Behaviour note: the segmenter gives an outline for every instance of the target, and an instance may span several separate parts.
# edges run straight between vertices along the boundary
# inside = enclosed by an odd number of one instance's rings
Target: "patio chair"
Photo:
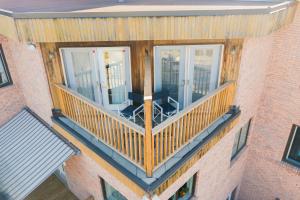
[[[179,103],[175,100],[169,96],[169,92],[167,91],[160,91],[162,92],[158,92],[154,93],[153,98],[153,120],[156,121],[156,117],[157,119],[160,115],[160,121],[162,122],[165,116],[167,118],[171,116],[177,114],[175,113],[179,112]]]
[[[133,120],[135,123],[136,121],[136,117],[138,117],[143,121],[144,121],[143,116],[140,116],[140,114],[144,112],[144,99],[142,95],[136,93],[130,92],[128,92],[128,98],[125,102],[121,103],[124,105],[124,104],[128,106],[123,109],[118,109],[118,111],[119,115],[128,119],[129,120]]]

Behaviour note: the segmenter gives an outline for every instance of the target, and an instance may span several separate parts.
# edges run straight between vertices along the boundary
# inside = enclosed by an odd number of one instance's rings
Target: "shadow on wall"
[[[3,193],[0,189],[0,200],[8,200],[9,199],[9,195],[4,192]]]

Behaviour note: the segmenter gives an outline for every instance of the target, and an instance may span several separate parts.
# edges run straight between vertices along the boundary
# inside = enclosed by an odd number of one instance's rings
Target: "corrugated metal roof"
[[[17,200],[19,199],[23,199],[54,172],[62,163],[75,153],[75,150],[59,137],[51,129],[32,113],[28,110],[25,109],[0,128],[0,198]]]

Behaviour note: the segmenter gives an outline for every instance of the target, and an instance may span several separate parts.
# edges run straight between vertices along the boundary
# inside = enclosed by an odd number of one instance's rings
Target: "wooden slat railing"
[[[120,117],[116,114],[107,110],[99,105],[82,96],[68,88],[62,85],[54,85],[56,96],[59,100],[61,112],[66,116],[93,134],[96,138],[100,140],[114,149],[124,156],[133,163],[143,169],[144,169],[144,128],[141,127],[132,122]]]
[[[154,168],[157,167],[173,155],[202,131],[210,125],[216,120],[227,112],[229,111],[230,107],[233,103],[234,92],[235,88],[235,82],[231,81],[226,83],[217,89],[209,93],[205,96],[199,100],[193,103],[183,110],[174,116],[171,117],[162,123],[157,126],[153,128],[152,132],[153,148],[153,154]]]
[[[166,120],[152,129],[152,120],[151,115],[152,107],[151,90],[148,88],[145,92],[145,129],[130,121],[125,119],[97,104],[93,102],[81,95],[62,85],[54,85],[55,91],[55,95],[59,100],[60,104],[60,108],[63,114],[87,130],[97,138],[117,151],[137,166],[144,170],[150,177],[154,170],[166,161],[211,124],[220,117],[229,111],[230,107],[233,103],[233,98],[235,93],[236,83],[233,81],[226,83],[217,89],[209,93],[199,100],[190,105],[182,111]]]

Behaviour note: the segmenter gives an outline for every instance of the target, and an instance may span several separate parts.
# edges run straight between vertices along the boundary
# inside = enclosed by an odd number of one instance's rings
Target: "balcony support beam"
[[[153,167],[154,169],[153,163],[154,159],[153,158],[153,153],[152,124],[152,83],[151,76],[151,58],[146,51],[145,62],[145,74],[148,76],[145,76],[144,85],[144,110],[145,130],[144,152],[145,166],[145,170],[148,177],[152,177]]]

